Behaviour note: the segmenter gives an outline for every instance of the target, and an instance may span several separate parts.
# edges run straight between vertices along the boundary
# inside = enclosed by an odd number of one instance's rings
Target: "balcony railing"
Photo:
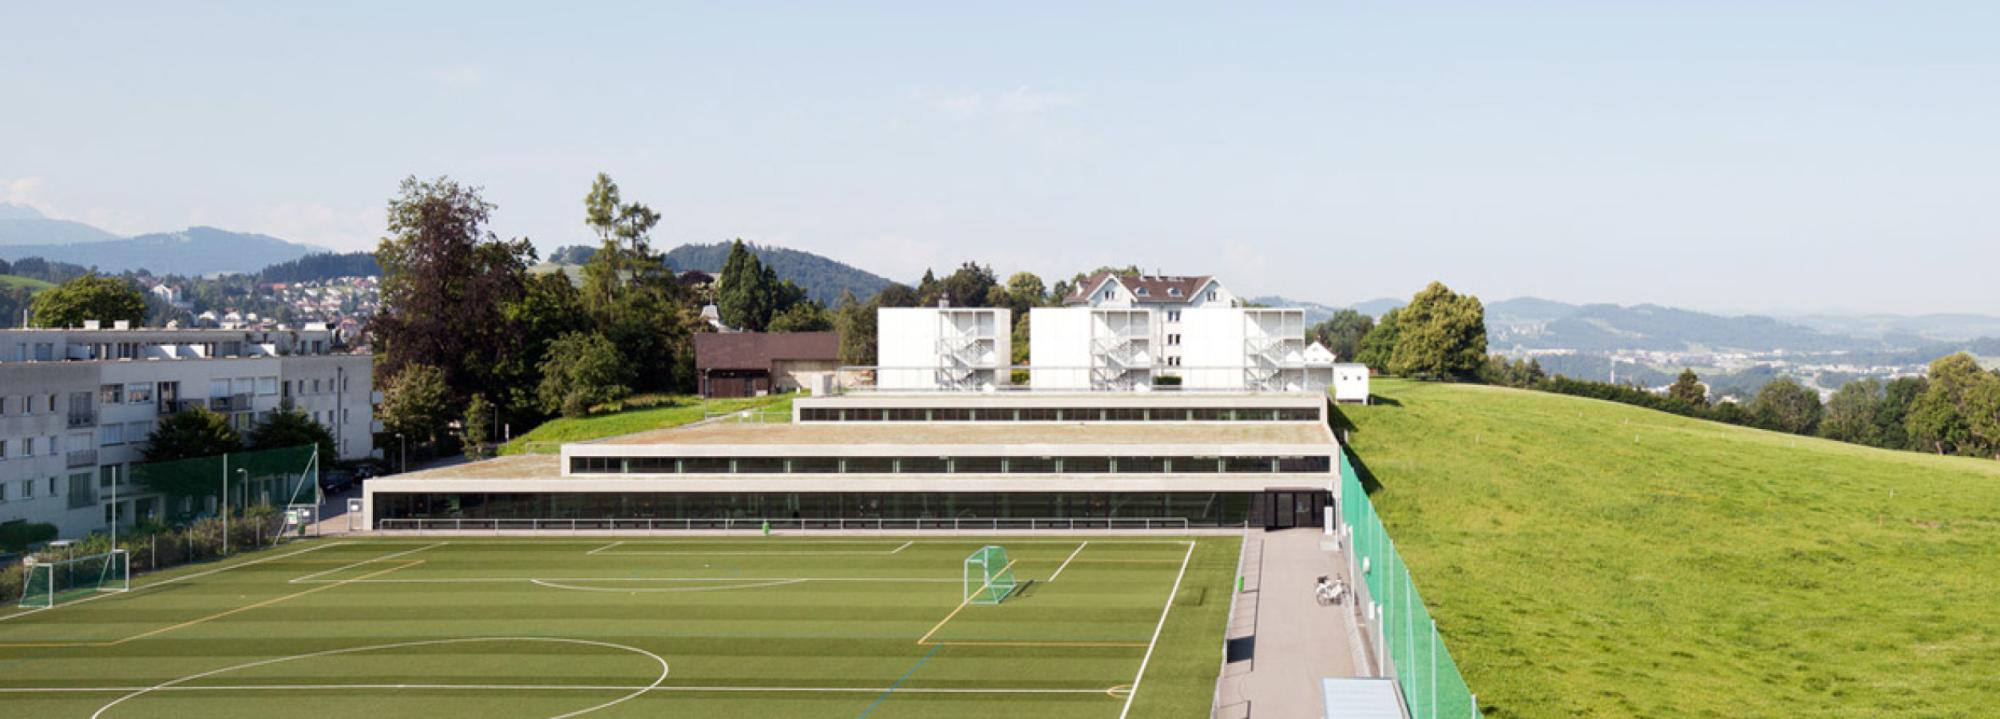
[[[72,451],[66,454],[66,468],[73,469],[96,466],[98,462],[98,454],[96,449]]]
[[[73,411],[68,414],[67,423],[67,427],[73,429],[77,428],[90,427],[96,425],[96,418],[95,413],[90,411],[78,412]]]

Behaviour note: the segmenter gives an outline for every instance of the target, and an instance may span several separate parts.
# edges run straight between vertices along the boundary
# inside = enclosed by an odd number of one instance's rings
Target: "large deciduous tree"
[[[1702,384],[1697,374],[1691,369],[1684,369],[1673,384],[1668,388],[1668,397],[1685,405],[1696,408],[1705,408],[1708,404],[1706,386]]]
[[[541,366],[542,381],[539,387],[539,396],[544,411],[570,417],[586,416],[592,407],[621,398],[628,393],[629,372],[616,347],[601,334],[577,332],[564,335],[550,345],[547,356]]]
[[[1397,340],[1388,362],[1390,373],[1408,376],[1444,378],[1472,376],[1487,357],[1483,306],[1475,296],[1456,294],[1440,282],[1433,282],[1415,296],[1400,314]]]
[[[1768,429],[1798,434],[1813,434],[1821,420],[1823,409],[1817,393],[1788,376],[1766,384],[1750,403],[1750,413],[1755,423]]]
[[[407,178],[389,204],[388,235],[379,242],[376,257],[383,271],[381,283],[382,311],[371,322],[377,350],[377,379],[395,377],[411,364],[430,364],[443,375],[448,405],[456,409],[473,393],[503,395],[507,386],[522,379],[510,374],[509,352],[518,347],[518,334],[506,321],[504,308],[524,296],[527,267],[535,252],[526,239],[501,241],[484,228],[494,207],[482,199],[479,190],[446,178],[424,181]]]
[[[176,413],[160,420],[148,437],[143,456],[147,462],[159,462],[209,456],[238,451],[243,448],[242,438],[221,414],[199,407],[194,407]]]
[[[1312,326],[1308,331],[1309,339],[1320,342],[1342,362],[1356,362],[1362,341],[1375,326],[1374,319],[1353,309],[1343,309],[1337,311],[1328,319]]]
[[[1390,361],[1400,337],[1401,308],[1393,308],[1384,313],[1380,319],[1370,331],[1363,336],[1356,353],[1355,360],[1377,371],[1388,371]]]
[[[1876,378],[1870,377],[1848,382],[1835,392],[1826,403],[1824,416],[1818,429],[1820,436],[1839,441],[1876,446],[1882,446],[1881,428],[1878,423],[1879,405],[1886,400],[1883,382]]]
[[[32,327],[80,327],[87,320],[98,320],[108,326],[117,321],[127,321],[136,326],[143,324],[147,311],[144,295],[128,279],[101,277],[93,273],[66,281],[55,288],[44,290],[34,295],[30,306]]]
[[[407,440],[423,443],[434,443],[442,436],[455,414],[454,405],[444,371],[436,366],[418,363],[408,363],[381,383],[383,398],[378,411],[388,433],[404,435]]]
[[[1905,420],[1910,440],[1925,449],[1939,453],[1986,454],[1986,441],[1974,428],[1971,420],[1978,410],[1977,405],[1982,398],[1978,391],[1983,385],[2000,380],[1980,368],[1971,354],[1959,353],[1933,361],[1929,368],[1927,388],[1912,402]]]
[[[248,438],[250,445],[261,450],[306,445],[316,445],[319,450],[322,466],[328,466],[339,459],[332,432],[301,410],[293,409],[273,413],[253,427]]]

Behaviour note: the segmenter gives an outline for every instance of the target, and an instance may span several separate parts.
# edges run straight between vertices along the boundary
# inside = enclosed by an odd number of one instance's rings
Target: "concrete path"
[[[1217,691],[1217,716],[1226,719],[1314,718],[1323,716],[1322,677],[1376,676],[1356,620],[1356,607],[1351,594],[1339,605],[1321,606],[1313,596],[1317,578],[1326,574],[1348,580],[1346,553],[1331,549],[1331,539],[1316,529],[1298,529],[1250,534],[1243,557],[1246,592],[1236,597],[1236,610],[1229,627],[1227,656]]]

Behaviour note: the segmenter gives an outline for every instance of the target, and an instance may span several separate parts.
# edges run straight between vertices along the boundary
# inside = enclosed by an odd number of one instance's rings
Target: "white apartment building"
[[[1077,307],[1030,309],[1030,386],[1037,390],[1143,390],[1152,387],[1156,364],[1157,314],[1151,309],[1124,307]]]
[[[126,482],[130,465],[141,460],[145,442],[160,417],[197,403],[224,414],[239,431],[248,430],[262,417],[283,408],[295,408],[330,429],[342,460],[372,456],[372,355],[334,353],[333,333],[321,327],[276,330],[104,329],[92,325],[82,329],[0,330],[0,521],[52,522],[66,538],[105,528],[111,519],[112,478],[118,478],[116,515],[122,524],[184,512]]]
[[[991,391],[1010,383],[1012,311],[1002,308],[925,308],[880,308],[878,315],[878,360],[876,387],[886,390],[920,391],[933,390],[962,391]]]
[[[1154,312],[1154,334],[1152,341],[1154,365],[1167,374],[1173,374],[1172,368],[1183,366],[1185,361],[1182,349],[1187,339],[1183,330],[1184,312],[1191,308],[1238,307],[1243,303],[1212,276],[1123,276],[1101,273],[1085,279],[1062,303],[1067,307],[1116,308],[1144,308]]]

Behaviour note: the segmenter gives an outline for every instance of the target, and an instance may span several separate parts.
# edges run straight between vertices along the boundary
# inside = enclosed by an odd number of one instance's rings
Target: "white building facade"
[[[878,348],[876,387],[885,390],[918,391],[992,391],[1010,383],[1012,311],[1002,308],[978,308],[928,307],[924,308],[880,308],[877,329]]]
[[[329,429],[341,459],[361,459],[373,455],[372,355],[337,353],[332,333],[323,329],[284,330],[94,329],[74,330],[0,330],[0,522],[21,520],[56,524],[61,536],[71,537],[106,528],[114,512],[111,501],[115,477],[119,524],[172,516],[191,508],[171,506],[126,481],[131,464],[141,461],[146,440],[160,418],[196,404],[221,413],[240,431],[248,431],[260,420],[281,409],[297,409]]]

